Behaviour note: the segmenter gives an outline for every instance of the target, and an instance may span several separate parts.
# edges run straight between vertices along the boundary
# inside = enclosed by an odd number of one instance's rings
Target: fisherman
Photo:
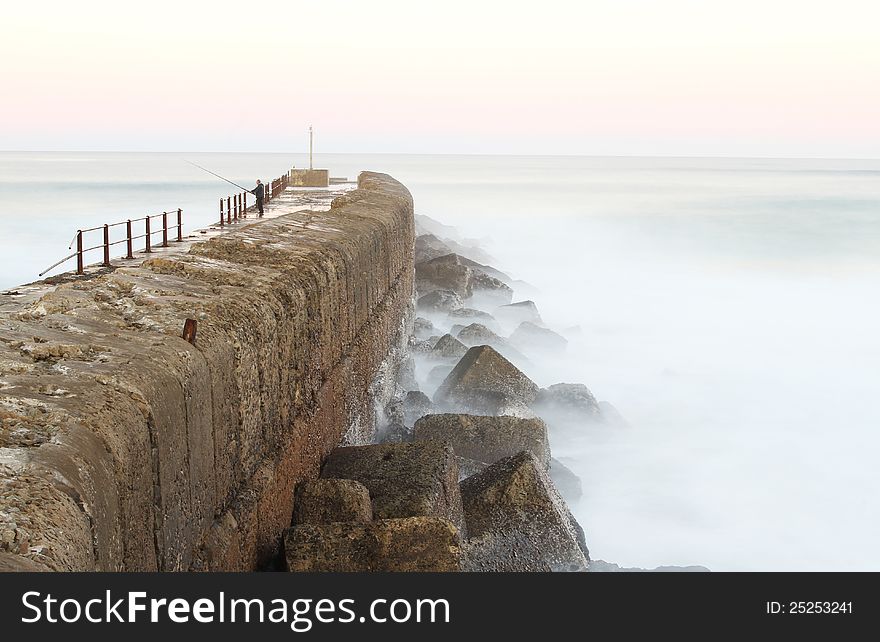
[[[256,202],[260,217],[262,217],[264,213],[263,205],[264,195],[264,186],[259,179],[256,180],[256,186],[251,192],[256,198]]]

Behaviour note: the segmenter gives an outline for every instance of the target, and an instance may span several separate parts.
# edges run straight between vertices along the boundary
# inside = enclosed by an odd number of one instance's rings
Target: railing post
[[[182,242],[183,239],[182,234],[182,209],[178,207],[177,214],[177,232],[178,230],[177,239],[178,242]]]
[[[231,200],[231,197],[227,196],[227,223],[230,224],[232,223]]]
[[[246,219],[247,205],[247,192],[243,192],[243,214]]]
[[[238,220],[239,216],[238,195],[237,195],[233,197],[234,220],[236,223]]]
[[[223,227],[225,223],[224,218],[224,200],[221,196],[220,201],[220,225],[221,229]]]
[[[77,274],[81,275],[84,274],[83,256],[83,252],[82,231],[78,230],[76,239],[77,249]]]
[[[133,250],[132,227],[131,220],[129,219],[126,224],[127,242],[127,254],[126,259],[133,259]]]
[[[109,225],[105,223],[103,230],[104,241],[103,254],[103,267],[110,267],[110,256],[109,233]]]
[[[163,247],[168,247],[168,229],[167,212],[163,212],[162,216],[163,226]]]
[[[150,218],[148,215],[145,220],[145,228],[146,232],[145,237],[145,246],[144,253],[151,253],[151,229]]]

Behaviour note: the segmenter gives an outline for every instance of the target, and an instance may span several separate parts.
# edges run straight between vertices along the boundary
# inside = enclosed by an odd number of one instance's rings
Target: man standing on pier
[[[251,192],[256,198],[256,202],[260,218],[262,217],[264,212],[263,206],[264,192],[264,186],[258,178],[257,180],[255,189],[251,190]]]

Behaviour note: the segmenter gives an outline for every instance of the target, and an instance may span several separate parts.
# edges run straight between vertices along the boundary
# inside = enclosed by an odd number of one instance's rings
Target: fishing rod
[[[191,161],[186,160],[186,162],[222,180],[250,193],[253,191],[234,182],[199,165]]]

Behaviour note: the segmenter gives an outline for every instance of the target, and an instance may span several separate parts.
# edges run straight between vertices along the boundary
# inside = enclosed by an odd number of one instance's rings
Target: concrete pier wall
[[[240,228],[192,247],[188,253],[147,259],[140,266],[67,282],[20,308],[0,314],[0,568],[43,568],[58,570],[251,570],[272,558],[291,516],[294,483],[316,476],[323,457],[347,435],[350,442],[368,437],[374,429],[377,376],[393,374],[395,355],[403,350],[413,293],[413,206],[409,191],[385,174],[363,173],[357,190],[337,199],[329,212],[294,213]],[[180,337],[185,318],[199,321],[194,346]]]

